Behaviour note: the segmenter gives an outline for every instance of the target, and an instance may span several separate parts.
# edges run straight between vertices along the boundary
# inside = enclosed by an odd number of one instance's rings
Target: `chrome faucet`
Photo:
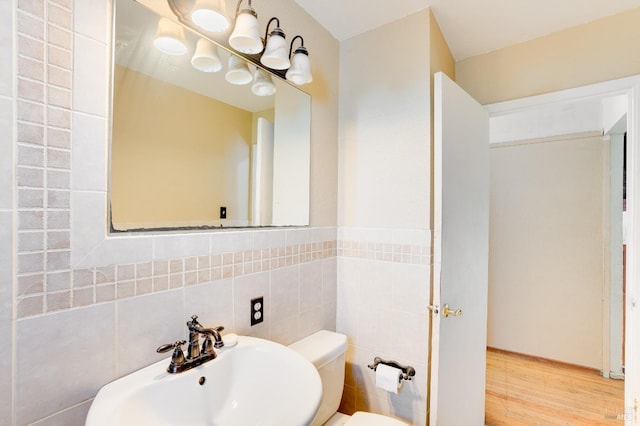
[[[204,328],[197,320],[198,316],[194,314],[186,324],[189,331],[189,343],[186,357],[185,357],[181,346],[188,342],[184,340],[177,341],[173,343],[163,345],[157,348],[157,353],[163,353],[173,349],[173,353],[171,361],[167,371],[170,373],[177,373],[191,369],[215,358],[217,355],[214,349],[223,347],[224,345],[220,332],[224,330],[222,326],[214,328]],[[201,334],[204,338],[201,349],[199,341]]]

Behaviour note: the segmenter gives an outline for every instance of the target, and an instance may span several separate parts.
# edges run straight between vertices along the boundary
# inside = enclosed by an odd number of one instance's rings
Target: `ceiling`
[[[294,0],[332,34],[336,38],[341,41],[399,19],[430,6],[434,13],[455,59],[460,60],[548,34],[640,6],[640,0],[436,0],[395,0],[391,1],[351,0]]]

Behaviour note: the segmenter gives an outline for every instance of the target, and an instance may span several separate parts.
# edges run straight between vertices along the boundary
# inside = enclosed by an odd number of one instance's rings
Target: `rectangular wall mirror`
[[[245,85],[231,84],[226,77],[230,61],[246,61],[208,40],[199,41],[203,36],[181,25],[187,50],[183,55],[167,54],[153,46],[161,17],[148,8],[133,0],[115,0],[112,81],[112,114],[109,199],[111,232],[155,231],[183,229],[210,229],[232,227],[296,226],[309,225],[310,107],[310,96],[276,76],[271,76],[276,92],[269,96],[257,96],[252,90],[256,66],[247,62],[251,78]],[[199,43],[218,54],[222,68],[216,72],[203,72],[194,67],[192,59]],[[215,66],[209,59],[208,66]]]

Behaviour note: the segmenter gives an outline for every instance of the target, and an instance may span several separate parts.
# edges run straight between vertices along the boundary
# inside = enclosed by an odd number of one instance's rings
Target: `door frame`
[[[640,239],[640,75],[539,95],[485,105],[490,118],[522,111],[556,104],[588,99],[601,98],[619,95],[627,95],[628,102],[627,121],[627,258],[626,266],[627,288],[625,302],[626,314],[625,325],[626,329],[625,350],[626,355],[625,376],[625,404],[624,415],[625,425],[640,425],[640,415],[638,408],[640,397],[640,363],[638,359],[640,352],[640,310],[638,306],[640,294],[640,251],[638,247]]]

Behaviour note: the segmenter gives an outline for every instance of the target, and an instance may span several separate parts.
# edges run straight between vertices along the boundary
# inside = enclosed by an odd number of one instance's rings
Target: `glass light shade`
[[[154,46],[162,52],[171,55],[184,55],[187,51],[186,41],[183,28],[179,25],[166,18],[161,18],[159,21],[157,31],[153,42]]]
[[[267,74],[264,70],[260,68],[256,68],[254,75],[254,82],[251,89],[254,94],[258,96],[273,96],[276,92],[276,88],[272,80],[271,76]]]
[[[264,52],[260,59],[260,62],[267,67],[272,69],[283,70],[290,67],[289,54],[289,47],[286,42],[284,33],[278,28],[277,28],[269,35]]]
[[[312,77],[309,57],[306,48],[300,46],[295,52],[292,58],[292,64],[285,76],[287,80],[292,82],[297,85],[306,84],[312,82]]]
[[[262,52],[264,47],[261,40],[257,16],[253,9],[243,9],[238,14],[233,32],[229,38],[229,43],[232,48],[240,52],[248,54],[256,54]]]
[[[232,54],[229,59],[229,67],[225,77],[228,82],[235,85],[242,85],[247,84],[253,80],[253,77],[247,65],[246,61]]]
[[[197,0],[191,12],[191,19],[194,24],[200,28],[210,32],[221,32],[225,31],[229,28],[230,23],[226,15],[226,1],[222,0]]]
[[[192,66],[202,72],[214,73],[220,71],[222,68],[222,64],[217,52],[217,47],[205,39],[201,38],[197,41],[195,52],[191,60]]]

